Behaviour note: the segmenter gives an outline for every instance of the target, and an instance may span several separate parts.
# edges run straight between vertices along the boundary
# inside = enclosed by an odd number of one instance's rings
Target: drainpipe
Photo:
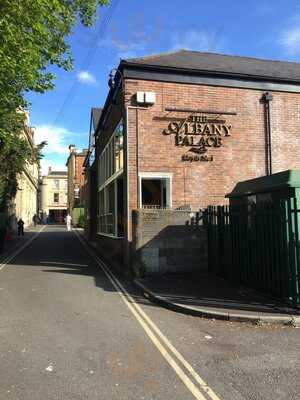
[[[265,93],[264,93],[261,100],[264,105],[264,109],[265,131],[265,145],[266,175],[271,175],[272,173],[272,146],[271,139],[272,135],[271,128],[271,107],[270,103],[273,99],[273,95],[268,92],[267,92]]]

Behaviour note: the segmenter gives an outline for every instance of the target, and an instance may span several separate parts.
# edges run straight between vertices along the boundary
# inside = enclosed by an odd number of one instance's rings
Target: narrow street
[[[158,307],[144,299],[131,283],[120,277],[109,279],[89,249],[83,244],[74,231],[68,233],[64,227],[54,225],[45,227],[37,237],[14,258],[0,269],[0,400],[90,400],[103,399],[188,400],[192,399],[231,400],[249,399],[254,400],[300,400],[300,330],[287,327],[259,326],[202,319],[183,315]]]

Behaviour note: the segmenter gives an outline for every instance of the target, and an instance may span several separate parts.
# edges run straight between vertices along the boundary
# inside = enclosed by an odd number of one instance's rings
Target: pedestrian
[[[34,226],[36,227],[38,219],[37,215],[35,214],[34,213],[33,220]]]
[[[23,237],[24,235],[24,221],[22,219],[21,217],[17,223],[18,227],[18,236],[22,235]]]
[[[71,231],[71,223],[72,219],[70,215],[71,214],[67,214],[67,217],[66,215],[65,220],[68,232],[69,231]]]

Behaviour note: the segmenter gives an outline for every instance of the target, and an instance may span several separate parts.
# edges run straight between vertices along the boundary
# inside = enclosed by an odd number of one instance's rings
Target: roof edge
[[[210,70],[203,70],[184,68],[169,66],[160,66],[149,64],[141,64],[129,62],[125,60],[121,60],[118,68],[122,69],[126,68],[136,70],[154,71],[161,72],[177,73],[180,72],[189,75],[209,76],[227,78],[231,79],[250,80],[267,81],[287,83],[300,84],[300,79],[294,79],[254,74],[247,74],[231,72]]]

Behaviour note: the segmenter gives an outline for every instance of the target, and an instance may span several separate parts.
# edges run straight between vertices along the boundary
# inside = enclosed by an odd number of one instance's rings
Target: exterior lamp
[[[110,89],[113,89],[115,86],[115,76],[112,71],[111,71],[109,75],[108,85]]]
[[[108,85],[112,90],[115,87],[116,83],[116,74],[119,73],[122,83],[123,81],[123,76],[121,72],[117,69],[115,68],[111,70],[109,76]]]
[[[112,69],[109,75],[108,85],[111,90],[113,90],[118,86],[119,82],[121,83],[121,92],[123,97],[124,95],[124,79],[123,75],[119,69]],[[116,97],[118,90],[113,94],[112,99],[112,103],[116,105]],[[119,75],[120,81],[118,80],[116,78],[117,73]]]
[[[116,85],[116,75],[118,74],[121,80],[122,86],[123,84],[124,78],[122,72],[118,69],[115,68],[111,70],[109,75],[108,86],[113,89]]]

